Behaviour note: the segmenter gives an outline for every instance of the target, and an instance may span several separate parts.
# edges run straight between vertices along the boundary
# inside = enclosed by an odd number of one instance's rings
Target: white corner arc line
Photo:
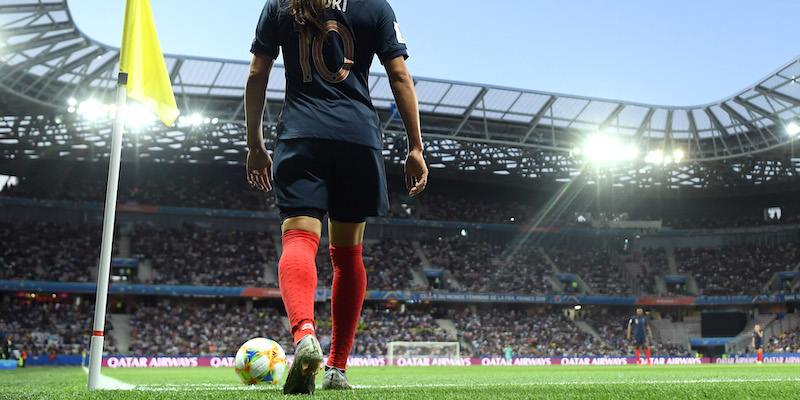
[[[105,376],[101,374],[99,383],[98,388],[102,390],[132,390],[137,387],[134,385],[128,384],[112,378]],[[89,370],[85,365],[81,368],[88,374]]]

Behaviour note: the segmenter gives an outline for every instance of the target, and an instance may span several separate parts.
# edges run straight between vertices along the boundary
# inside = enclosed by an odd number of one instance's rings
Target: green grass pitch
[[[602,366],[496,367],[417,367],[349,368],[348,376],[357,389],[349,392],[316,391],[315,397],[322,399],[371,399],[380,398],[403,399],[523,399],[535,398],[562,399],[794,399],[800,398],[800,365],[712,365],[639,367],[634,365],[615,367]],[[110,383],[124,386],[126,390],[102,390],[90,392],[86,390],[87,373],[84,369],[75,367],[50,368],[46,367],[31,367],[12,371],[0,371],[0,399],[266,399],[282,397],[282,385],[246,387],[239,382],[232,368],[140,369],[103,369],[103,375]],[[320,372],[317,380],[318,388],[323,377]]]

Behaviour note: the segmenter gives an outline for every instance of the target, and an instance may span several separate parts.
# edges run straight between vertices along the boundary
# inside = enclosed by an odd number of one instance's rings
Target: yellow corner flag
[[[128,97],[139,101],[144,104],[158,116],[167,126],[171,126],[177,118],[179,114],[163,55],[156,32],[149,0],[127,0],[122,43],[120,55],[120,72],[128,74],[127,89]]]

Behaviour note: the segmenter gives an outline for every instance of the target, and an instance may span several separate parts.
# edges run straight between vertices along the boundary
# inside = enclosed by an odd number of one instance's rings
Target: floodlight
[[[797,125],[799,124],[792,122],[794,123],[790,123],[787,127],[787,132],[789,135],[794,136],[798,134],[800,134],[800,125]]]
[[[596,135],[589,139],[586,144],[584,153],[592,160],[596,162],[607,162],[615,160],[617,151],[620,147],[619,142],[612,138],[600,135]]]
[[[638,149],[635,145],[629,145],[625,150],[623,159],[626,160],[634,160],[638,155],[639,150]]]
[[[217,118],[213,118],[211,121],[212,124],[217,124],[219,121],[219,119]]]
[[[673,155],[674,161],[679,164],[684,157],[684,153],[682,150],[678,149],[673,152]]]
[[[646,157],[645,158],[645,162],[653,164],[661,164],[664,160],[663,151],[661,150],[657,150],[653,151],[650,151]]]
[[[577,311],[582,309],[582,306],[580,305],[575,305],[574,307],[574,311],[575,310]]]
[[[155,115],[145,106],[138,104],[133,104],[125,106],[125,119],[128,124],[135,128],[143,127],[152,124],[156,119]]]
[[[69,107],[75,107],[78,103],[78,101],[74,98],[69,98],[67,102]]]
[[[80,103],[77,108],[77,114],[80,115],[89,120],[95,120],[101,118],[105,118],[108,114],[108,106],[101,105],[101,104],[94,100],[87,100]]]
[[[198,114],[194,114],[188,119],[191,124],[194,125],[198,125],[202,124],[203,120],[203,118],[202,116]]]

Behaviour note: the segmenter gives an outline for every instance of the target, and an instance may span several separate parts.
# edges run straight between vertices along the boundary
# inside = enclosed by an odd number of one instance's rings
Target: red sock
[[[313,233],[296,230],[292,230],[284,233],[282,237],[283,249],[279,264],[279,283],[281,294],[290,322],[291,330],[295,343],[309,334],[314,334],[315,329],[314,316],[314,305],[317,282],[317,273],[315,259],[319,242],[319,237]]]
[[[651,353],[649,348],[645,349],[646,358],[648,363],[650,362],[650,357]]]
[[[640,361],[640,349],[636,349],[635,352],[635,354],[637,361]]]
[[[757,353],[757,360],[761,362],[763,361],[763,353]]]
[[[328,365],[344,370],[346,368],[348,356],[352,347],[366,290],[366,274],[362,257],[362,244],[350,247],[330,247],[332,264],[334,269],[332,288],[332,332],[331,347]]]

